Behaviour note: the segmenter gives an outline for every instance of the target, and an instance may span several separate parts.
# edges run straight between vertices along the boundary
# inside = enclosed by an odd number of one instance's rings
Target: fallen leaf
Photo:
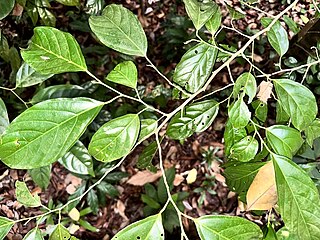
[[[146,184],[147,183],[155,182],[158,178],[160,178],[162,175],[161,171],[156,172],[158,173],[153,173],[147,170],[143,170],[145,171],[140,171],[138,172],[130,178],[127,182],[129,184],[136,186],[142,186]]]
[[[257,98],[261,101],[265,103],[267,103],[268,100],[271,96],[272,91],[273,87],[273,84],[271,82],[263,81],[262,81],[258,87],[258,89]]]
[[[262,167],[260,169],[249,188],[246,196],[247,202],[247,210],[268,210],[272,208],[276,204],[277,200],[277,196],[275,176],[274,169],[272,161],[270,161]]]
[[[120,200],[118,200],[116,204],[115,212],[119,214],[122,218],[123,217],[125,221],[128,221],[128,219],[126,215],[125,214],[125,208],[126,210],[124,203]]]
[[[68,228],[70,234],[74,234],[76,232],[80,229],[80,226],[72,223]]]
[[[80,219],[80,215],[79,211],[75,208],[73,208],[73,210],[72,208],[68,214],[71,219],[75,221],[78,221]]]
[[[197,178],[197,171],[194,167],[188,174],[187,178],[186,179],[188,184],[191,184],[195,182]]]
[[[174,183],[173,181],[174,186],[178,186],[184,181],[184,177],[182,175],[178,174],[176,174],[175,176]]]
[[[71,174],[68,174],[65,179],[65,184],[67,185],[66,189],[67,193],[71,195],[72,194],[76,191],[77,187],[81,184],[82,180],[82,179],[75,176]]]

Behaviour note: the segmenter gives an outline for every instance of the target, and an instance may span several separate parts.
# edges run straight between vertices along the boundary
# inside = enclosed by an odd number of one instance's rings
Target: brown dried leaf
[[[127,182],[129,184],[136,186],[142,186],[146,184],[147,183],[155,182],[156,180],[162,176],[162,175],[161,171],[156,172],[158,173],[153,173],[149,171],[145,170],[144,171],[140,171],[138,172],[130,178]]]
[[[173,181],[174,186],[178,186],[184,181],[184,177],[182,175],[178,174],[176,174],[175,176],[174,183]]]
[[[276,204],[277,200],[276,182],[275,177],[274,169],[272,161],[269,161],[267,164],[260,168],[251,185],[248,190],[246,198],[247,200],[247,210],[268,210],[272,208]]]
[[[267,103],[268,99],[270,98],[272,93],[273,85],[271,82],[263,81],[262,81],[258,87],[258,89],[257,98],[261,101],[265,103]]]

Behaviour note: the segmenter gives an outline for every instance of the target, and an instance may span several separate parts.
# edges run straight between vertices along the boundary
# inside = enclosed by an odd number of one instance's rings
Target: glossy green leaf
[[[60,163],[71,172],[79,174],[86,175],[91,174],[89,175],[94,176],[93,165],[92,158],[87,149],[83,144],[82,142],[78,141],[77,141],[75,145],[61,158],[59,159],[59,163]]]
[[[214,3],[214,12],[212,16],[205,24],[205,26],[209,32],[213,35],[217,32],[221,25],[222,15],[221,11],[219,7],[216,3],[212,2]]]
[[[317,138],[320,137],[320,119],[316,118],[305,130],[306,140],[310,147],[314,146],[313,145],[313,141]]]
[[[243,89],[244,93],[246,93],[249,97],[248,104],[251,103],[256,94],[257,90],[257,86],[255,77],[250,73],[248,72],[244,72],[246,73],[241,74],[237,79],[234,86],[233,93],[235,97],[240,93],[241,89]]]
[[[32,195],[27,187],[25,182],[18,181],[17,180],[15,184],[16,190],[16,195],[18,202],[27,207],[37,207],[41,205],[40,197],[37,195]]]
[[[279,124],[284,124],[288,122],[290,118],[290,117],[284,110],[282,106],[279,102],[276,102],[276,123]]]
[[[31,67],[26,63],[23,63],[19,69],[16,76],[16,87],[27,87],[41,83],[53,76],[53,74],[48,74],[44,75],[37,72]]]
[[[237,128],[233,126],[233,124],[229,119],[226,124],[224,133],[225,149],[225,153],[227,157],[230,153],[230,150],[231,148],[234,144],[242,139],[247,136],[247,135],[246,131],[244,127]]]
[[[111,197],[112,198],[114,198],[118,196],[119,194],[119,192],[116,187],[109,183],[105,181],[102,181],[102,182],[98,184],[96,188],[97,188],[97,190],[102,192],[105,195],[107,195]]]
[[[34,182],[42,189],[46,189],[48,186],[50,182],[51,168],[51,164],[49,165],[38,168],[30,169],[28,172]]]
[[[195,132],[199,133],[204,131],[211,125],[218,113],[219,108],[219,104],[214,100],[204,100],[206,101],[197,102],[190,105],[185,108],[185,112],[179,112],[173,117],[168,126],[167,130],[167,134],[170,138],[179,140],[183,140],[191,135]]]
[[[3,217],[0,216],[0,240],[3,240],[11,229],[12,227],[15,223],[15,222],[7,218]]]
[[[295,155],[302,145],[304,141],[301,136],[300,132],[296,129],[281,125],[275,125],[266,129],[266,136],[269,144],[270,144],[272,148],[277,154],[291,158]]]
[[[138,74],[137,69],[135,65],[132,61],[125,61],[120,63],[107,75],[106,79],[109,81],[113,82],[130,87],[135,89],[137,84]]]
[[[200,89],[205,83],[210,75],[214,65],[217,56],[218,50],[205,43],[199,43],[193,47],[188,50],[182,57],[180,61],[177,65],[175,69],[173,77],[173,81],[188,91],[193,93]]]
[[[286,30],[282,27],[280,22],[276,21],[275,23],[267,33],[268,40],[271,45],[276,51],[280,56],[282,56],[287,52],[289,47],[289,43],[288,36]],[[261,19],[261,22],[264,27],[268,27],[274,19],[265,17]]]
[[[266,121],[268,112],[268,108],[267,104],[259,100],[256,100],[252,102],[252,105],[255,110],[255,114],[254,115],[259,121],[264,122]]]
[[[41,231],[37,228],[35,228],[33,229],[27,233],[25,237],[24,236],[23,240],[44,240],[43,235],[42,237]]]
[[[197,230],[201,240],[221,240],[219,239],[227,240],[242,239],[251,240],[255,240],[262,239],[262,233],[259,226],[243,218],[237,217],[225,216],[207,215],[194,220]]]
[[[244,103],[243,98],[239,98],[229,109],[228,113],[229,115],[229,120],[232,124],[234,128],[242,128],[246,126],[249,122],[251,117],[251,113],[248,108],[246,104]]]
[[[183,0],[183,1],[185,5],[186,11],[188,15],[192,21],[196,29],[198,30],[212,17],[215,12],[216,8],[216,4],[212,1],[208,1],[188,0]]]
[[[69,6],[79,6],[80,4],[79,0],[55,0],[58,2],[64,5]]]
[[[279,79],[274,81],[275,88],[277,95],[279,104],[280,104],[286,113],[290,116],[293,126],[299,130],[303,130],[307,128],[314,120],[318,111],[316,100],[312,92],[307,88],[301,84],[287,79]]]
[[[8,115],[6,107],[2,99],[0,97],[0,137],[1,135],[5,130],[8,127],[9,123]]]
[[[90,28],[102,43],[108,47],[125,54],[131,55],[142,56],[146,56],[147,48],[147,39],[140,22],[136,16],[130,11],[121,5],[111,4],[104,8],[101,16],[91,16],[89,20]]]
[[[162,224],[162,219],[161,214],[157,214],[146,218],[142,220],[133,223],[128,226],[116,234],[112,239],[113,240],[135,240],[139,239],[148,240],[164,240],[164,230]]]
[[[251,136],[247,136],[234,144],[231,148],[230,151],[230,156],[228,156],[232,159],[243,162],[247,162],[251,160],[255,157],[257,153],[259,148],[259,144],[257,140]]]
[[[67,229],[62,225],[60,224],[58,224],[55,229],[51,234],[49,238],[49,240],[69,240],[71,236]]]
[[[306,172],[293,162],[285,157],[273,154],[271,157],[273,161],[275,171],[278,196],[278,203],[281,216],[290,232],[297,235],[298,239],[305,239],[316,240],[320,238],[320,204],[319,193],[313,182]]]
[[[0,1],[0,20],[1,20],[7,16],[12,10],[15,4],[15,0],[4,0]]]
[[[157,120],[153,119],[142,119],[141,122],[141,130],[139,134],[138,141],[138,142],[140,141],[156,130],[157,126]]]
[[[98,197],[95,191],[93,190],[94,189],[90,190],[87,196],[87,201],[88,205],[91,209],[94,214],[97,214],[99,209],[99,202]]]
[[[128,154],[129,154],[137,139],[139,134],[140,126],[139,116],[136,114],[128,114],[121,117],[112,120],[103,125],[93,136],[89,145],[89,153],[99,161],[108,162],[116,160]]]
[[[154,141],[151,143],[146,147],[144,149],[140,155],[139,155],[137,163],[137,167],[140,169],[145,169],[151,166],[151,168],[153,167],[152,162],[152,160],[157,152],[158,148],[157,142],[155,141]]]
[[[9,126],[1,137],[0,148],[0,157],[3,162],[11,168],[26,169],[38,168],[54,162],[64,155],[75,143],[83,133],[87,127],[98,114],[104,103],[87,98],[76,98],[72,99],[62,98],[58,99],[49,100],[39,103],[28,109],[18,116]]]
[[[86,71],[87,67],[83,56],[80,47],[73,36],[69,33],[63,32],[57,29],[50,27],[36,27],[34,30],[34,34],[32,38],[28,48],[25,50],[21,50],[22,59],[38,72],[42,74],[56,74],[66,72],[71,72]]]

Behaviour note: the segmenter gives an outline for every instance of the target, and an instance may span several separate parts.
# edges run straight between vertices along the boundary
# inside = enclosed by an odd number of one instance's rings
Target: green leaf
[[[277,20],[275,23],[267,33],[268,41],[269,41],[271,45],[281,57],[287,52],[289,47],[289,43],[288,36],[286,30],[282,27],[280,22]],[[269,26],[273,20],[274,19],[270,18],[265,17],[260,20],[262,24],[265,28]]]
[[[192,21],[196,29],[198,30],[212,17],[216,10],[216,6],[218,6],[212,1],[208,1],[188,0],[183,0],[188,15]]]
[[[107,182],[116,183],[120,181],[122,179],[126,177],[128,177],[128,173],[122,172],[111,172],[113,173],[109,173],[105,178],[106,183]]]
[[[135,89],[137,85],[138,74],[137,69],[135,65],[132,61],[125,61],[121,63],[120,63],[107,75],[106,79],[112,82],[113,82],[130,87]]]
[[[0,159],[7,165],[12,168],[23,169],[29,169],[42,167],[54,162],[64,155],[75,143],[83,133],[87,127],[97,115],[104,103],[88,98],[76,98],[72,99],[63,98],[50,100],[39,103],[28,109],[18,116],[9,126],[1,137],[0,152]]]
[[[316,118],[305,130],[306,140],[310,147],[314,146],[313,145],[313,141],[317,138],[320,137],[320,119]]]
[[[23,239],[24,240],[44,240],[43,235],[42,237],[41,231],[37,228],[33,228],[35,229],[30,230],[27,234]]]
[[[64,5],[69,6],[79,6],[80,4],[79,0],[55,0],[58,2]]]
[[[71,236],[67,229],[62,225],[60,224],[58,224],[55,229],[51,234],[49,238],[49,240],[69,240]]]
[[[283,19],[288,26],[291,31],[295,34],[297,34],[300,30],[300,29],[294,20],[289,17],[288,15],[284,15],[283,18]]]
[[[87,67],[83,56],[80,47],[73,36],[69,33],[63,32],[57,29],[50,27],[36,27],[34,30],[34,34],[32,38],[28,48],[25,50],[21,50],[22,59],[38,72],[42,74],[55,74],[67,72],[71,72],[86,71]]]
[[[37,195],[32,195],[27,187],[25,182],[18,181],[17,180],[15,184],[16,190],[16,196],[19,203],[28,207],[37,207],[41,205],[40,197]]]
[[[306,172],[304,171],[297,165],[286,157],[273,154],[271,156],[273,162],[275,171],[278,196],[278,203],[281,216],[290,232],[297,235],[298,239],[306,239],[315,240],[320,239],[320,204],[319,193],[313,182]]]
[[[44,75],[37,72],[31,67],[26,63],[23,63],[19,69],[16,76],[16,87],[20,88],[25,87],[27,87],[41,83],[53,76],[53,74],[48,74]]]
[[[51,164],[46,166],[38,168],[30,169],[28,172],[34,182],[42,189],[46,189],[48,186],[50,182],[51,168]]]
[[[267,233],[265,237],[264,236],[264,240],[277,240],[276,232],[275,231],[271,225],[270,224],[267,228]]]
[[[2,99],[0,97],[0,137],[2,134],[6,129],[10,123],[9,122],[7,110],[5,105]]]
[[[195,132],[199,133],[205,131],[211,125],[218,113],[219,107],[219,103],[214,100],[204,100],[206,101],[197,102],[190,105],[186,107],[184,113],[179,112],[173,117],[168,126],[167,130],[167,134],[170,138],[179,140],[183,140],[190,136]]]
[[[146,56],[147,48],[147,39],[140,22],[136,16],[130,11],[121,5],[111,4],[104,8],[101,16],[91,16],[89,19],[89,24],[91,29],[101,42],[108,47],[125,54],[131,55],[142,56]]]
[[[42,25],[48,26],[55,27],[56,23],[56,19],[55,15],[51,12],[48,10],[51,9],[51,6],[48,0],[35,0],[34,3],[36,7],[36,10],[39,15],[40,19]],[[32,15],[33,14],[30,14],[30,18]],[[32,20],[35,21],[35,20],[36,19]]]
[[[295,155],[302,145],[304,141],[301,136],[300,132],[298,130],[291,128],[287,126],[279,125],[275,125],[266,129],[266,135],[268,142],[271,146],[272,148],[277,154],[291,158]]]
[[[139,239],[144,240],[164,240],[164,230],[162,224],[162,219],[161,214],[157,214],[146,218],[142,220],[133,223],[128,226],[116,234],[112,239],[113,240],[135,240]]]
[[[279,102],[276,102],[276,123],[279,124],[284,124],[288,122],[290,118],[290,117],[284,110],[282,106]]]
[[[137,167],[140,169],[144,169],[150,167],[152,168],[153,167],[152,162],[152,160],[157,152],[158,148],[157,142],[155,141],[154,141],[151,143],[146,147],[144,149],[140,155],[139,155],[137,163]]]
[[[94,189],[90,190],[87,196],[87,201],[88,205],[91,209],[94,214],[97,214],[99,209],[99,204],[98,197],[95,191],[93,190]]]
[[[226,124],[224,133],[225,149],[225,153],[227,157],[230,153],[230,150],[231,148],[234,144],[242,139],[247,136],[247,135],[246,131],[244,127],[237,128],[233,126],[233,124],[229,119]]]
[[[129,154],[137,139],[139,134],[140,126],[139,116],[136,114],[128,114],[121,117],[112,120],[103,125],[93,136],[89,145],[89,153],[99,161],[108,162],[116,160],[128,154]]]
[[[97,189],[102,192],[103,192],[104,195],[107,195],[113,198],[117,197],[119,194],[119,192],[116,187],[115,188],[112,184],[105,182],[107,181],[103,181],[97,185]]]
[[[248,240],[252,239],[253,240],[262,239],[262,233],[259,226],[243,218],[238,217],[224,216],[207,215],[196,219],[194,221],[201,240],[217,240],[224,239],[222,240],[244,239]]]
[[[2,0],[1,2],[0,0],[0,20],[1,20],[7,16],[12,10],[15,4],[15,0],[5,0],[7,1]]]
[[[12,227],[15,223],[15,222],[7,218],[3,217],[0,216],[0,240],[3,240],[11,229]]]
[[[226,5],[228,10],[230,14],[230,17],[235,20],[238,20],[245,17],[245,14],[242,13],[236,10],[232,7],[227,4]]]
[[[199,43],[193,47],[188,50],[182,57],[180,61],[177,65],[175,69],[173,77],[173,81],[190,92],[193,93],[200,89],[205,83],[210,75],[214,65],[217,56],[218,50],[214,48],[208,44],[204,43]]]
[[[244,103],[243,98],[239,98],[229,109],[228,113],[229,115],[229,120],[235,129],[236,128],[242,128],[246,126],[249,122],[251,117],[251,113],[248,108],[246,104]]]
[[[221,25],[222,15],[221,11],[219,7],[216,3],[213,2],[214,6],[213,14],[211,18],[206,22],[205,26],[209,32],[213,35],[215,34],[220,27]]]
[[[230,156],[228,156],[232,159],[243,162],[247,162],[251,160],[255,157],[257,153],[259,148],[259,144],[257,140],[251,136],[247,136],[234,144],[231,148],[230,151]]]
[[[290,116],[293,126],[299,130],[303,130],[307,128],[311,124],[315,118],[318,111],[316,100],[312,92],[307,88],[301,84],[287,79],[279,79],[274,81],[275,88],[279,103],[287,114]]]
[[[141,197],[142,202],[143,202],[149,206],[150,207],[154,209],[160,209],[161,207],[161,205],[159,203],[149,196],[145,194],[142,194]]]
[[[7,39],[6,38],[2,33],[0,30],[0,57],[6,62],[10,62],[10,50]],[[1,6],[1,2],[0,4]]]
[[[157,191],[158,199],[160,203],[164,204],[168,198],[167,190],[165,185],[164,183],[164,179],[162,175],[158,183],[158,187]],[[165,176],[167,180],[168,186],[169,184],[169,189],[172,190],[173,188],[173,184],[175,176],[175,167],[171,167],[165,171]]]
[[[266,121],[268,112],[268,108],[267,104],[259,100],[256,100],[252,102],[252,105],[255,110],[255,114],[254,115],[259,121],[264,122]]]
[[[142,140],[147,136],[156,130],[157,126],[157,120],[153,119],[142,119],[141,122],[141,128],[138,139],[138,142]]]
[[[248,72],[241,74],[237,79],[234,86],[233,93],[235,97],[239,94],[242,88],[243,88],[244,93],[246,93],[249,97],[248,104],[251,103],[256,94],[257,90],[257,86],[255,77],[250,73]]]

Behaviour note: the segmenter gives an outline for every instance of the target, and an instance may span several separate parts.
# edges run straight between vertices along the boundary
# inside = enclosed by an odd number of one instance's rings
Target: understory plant
[[[90,30],[99,42],[127,57],[108,72],[104,72],[104,79],[99,79],[89,68],[80,46],[70,33],[48,26],[35,27],[27,48],[20,51],[24,63],[13,62],[8,58],[10,51],[6,40],[1,40],[2,58],[12,66],[11,80],[17,84],[14,88],[1,87],[1,89],[12,93],[22,101],[26,108],[10,123],[4,101],[0,100],[0,160],[12,169],[36,169],[46,167],[71,153],[74,146],[79,146],[78,140],[86,137],[80,147],[96,161],[115,164],[104,169],[102,174],[87,187],[82,193],[63,204],[40,215],[18,219],[0,218],[0,239],[4,239],[14,224],[32,221],[41,222],[48,214],[57,213],[56,226],[50,234],[49,240],[76,239],[67,229],[69,222],[62,221],[61,215],[65,210],[72,211],[80,200],[93,193],[93,189],[102,188],[106,178],[125,161],[138,145],[153,137],[139,166],[153,170],[152,157],[157,153],[166,195],[151,215],[126,227],[113,236],[112,240],[145,239],[165,239],[163,216],[168,209],[175,212],[181,233],[181,239],[189,239],[183,224],[186,220],[194,224],[200,239],[320,239],[320,207],[319,192],[307,171],[296,162],[295,157],[304,145],[313,148],[314,140],[320,136],[320,121],[317,117],[319,109],[314,94],[300,82],[300,77],[293,80],[286,74],[315,68],[320,62],[318,56],[309,59],[307,63],[291,68],[284,68],[282,61],[289,48],[288,34],[281,22],[283,17],[300,1],[296,0],[275,16],[261,18],[262,29],[249,36],[237,29],[221,25],[222,14],[219,5],[210,0],[184,0],[185,9],[194,26],[196,37],[188,42],[194,44],[181,58],[175,69],[171,81],[158,69],[148,57],[148,44],[146,35],[137,17],[122,5],[116,4],[107,5],[100,15],[89,16]],[[192,217],[185,213],[174,195],[163,165],[162,144],[163,137],[182,142],[194,134],[203,132],[211,126],[220,110],[227,108],[227,118],[224,134],[225,154],[228,160],[224,165],[226,181],[229,188],[237,193],[247,212],[263,211],[268,217],[267,225],[262,227],[244,217],[211,214],[199,217]],[[90,85],[104,88],[105,96],[97,99],[93,93],[83,96],[75,91],[73,95],[56,95],[52,92],[34,102],[27,103],[16,92],[20,89],[39,84],[60,73],[87,74],[91,79]],[[171,112],[163,112],[161,104],[146,100],[139,90],[137,63],[135,56],[144,59],[164,80],[180,104]],[[277,70],[268,74],[258,67],[255,61],[255,43],[265,35],[278,57]],[[125,101],[137,102],[138,108],[118,113],[116,117],[99,122],[97,129],[92,133],[92,122],[110,106],[118,106]],[[26,207],[44,207],[39,197],[30,193],[24,182],[16,182],[16,199]],[[227,44],[218,37],[227,30],[241,35],[245,39],[241,45]],[[238,76],[233,76],[230,66],[235,60],[246,63],[251,67]],[[225,69],[229,72],[228,85],[214,89],[216,75]],[[44,239],[38,225],[24,239]],[[275,229],[274,211],[281,216],[284,227]],[[230,18],[236,19],[244,16],[228,5]],[[0,5],[2,19],[6,14],[3,9],[10,11],[10,6],[2,1]],[[226,99],[218,100],[218,93],[229,89]],[[210,38],[201,37],[198,31],[204,31]],[[272,111],[276,113],[274,121],[266,121],[273,116]],[[150,206],[151,202],[141,198]],[[125,88],[130,94],[122,93]],[[13,52],[19,51],[14,47]]]

